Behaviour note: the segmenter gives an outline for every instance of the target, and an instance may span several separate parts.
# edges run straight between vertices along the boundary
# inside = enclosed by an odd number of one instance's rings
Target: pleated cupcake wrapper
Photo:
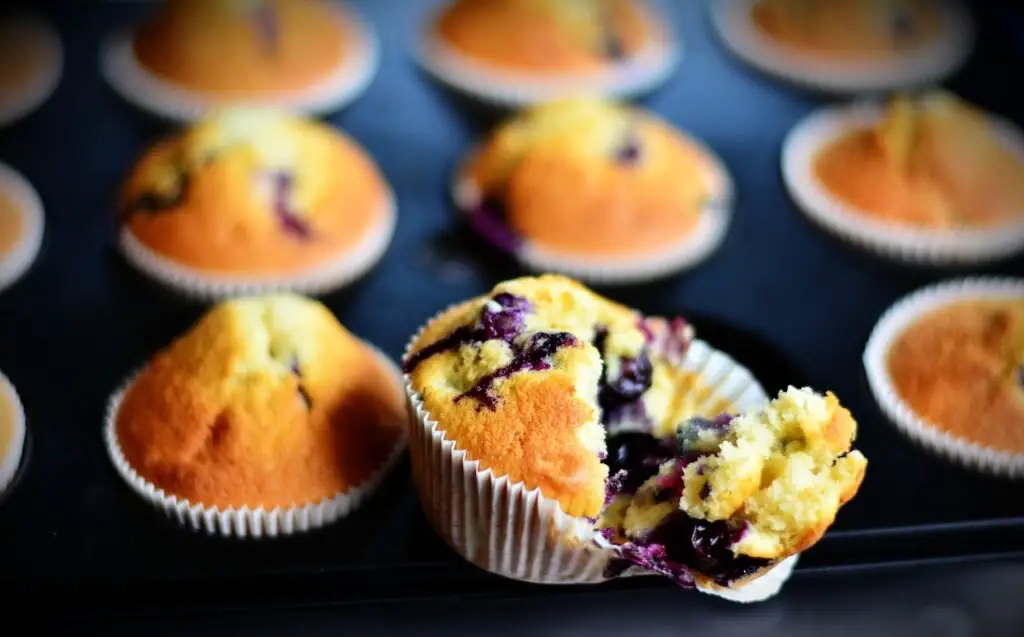
[[[160,78],[140,64],[134,54],[132,40],[134,33],[130,30],[114,34],[105,41],[101,53],[101,70],[109,85],[126,100],[141,109],[163,118],[178,122],[190,122],[199,119],[213,109],[227,105],[249,103],[284,109],[312,116],[323,116],[343,108],[361,96],[371,83],[379,67],[380,48],[377,36],[372,26],[344,2],[333,1],[333,5],[352,37],[353,50],[345,52],[335,71],[315,85],[299,90],[286,91],[279,95],[269,95],[247,98],[223,97],[190,90]]]
[[[849,244],[886,258],[910,264],[930,266],[944,266],[977,264],[1007,258],[1024,250],[1024,222],[1016,221],[985,229],[956,229],[941,231],[894,224],[875,219],[853,208],[829,192],[816,177],[814,165],[816,155],[826,144],[849,131],[879,122],[883,115],[883,105],[866,100],[839,107],[827,107],[810,115],[791,130],[783,144],[782,155],[783,178],[791,197],[802,212],[820,227]],[[1024,161],[1024,134],[1007,120],[992,116],[991,120],[1002,142]]]
[[[562,253],[534,244],[523,237],[513,251],[484,236],[482,237],[496,248],[510,253],[526,268],[536,273],[558,272],[592,284],[623,285],[650,281],[696,267],[716,252],[726,237],[733,215],[734,188],[732,179],[724,163],[714,152],[694,139],[690,139],[700,150],[707,163],[714,193],[700,211],[701,218],[696,226],[676,245],[655,253],[645,252],[639,256],[628,258],[613,258],[602,256],[586,258],[571,254]],[[459,211],[468,216],[474,213],[481,202],[482,194],[476,183],[466,176],[465,164],[456,171],[451,188],[452,196]]]
[[[0,253],[0,294],[6,288],[15,283],[31,266],[37,257],[42,244],[45,228],[45,217],[42,203],[37,192],[24,176],[6,164],[0,163],[0,188],[12,197],[22,217],[23,225],[21,235],[16,243],[5,253]]]
[[[759,0],[717,0],[709,3],[710,20],[727,49],[741,60],[761,72],[812,90],[841,94],[852,94],[902,89],[939,83],[960,69],[970,56],[975,41],[975,28],[970,16],[961,2],[952,0],[935,3],[942,12],[943,30],[935,40],[899,56],[875,60],[841,60],[797,51],[775,41],[761,31],[752,19],[752,8]]]
[[[8,91],[0,100],[0,126],[6,126],[29,114],[45,102],[54,91],[59,83],[63,68],[63,48],[59,35],[50,25],[32,16],[17,18],[19,23],[24,23],[50,52],[51,60],[46,66],[37,70],[36,75],[29,85],[16,91]]]
[[[0,371],[0,395],[9,402],[12,416],[12,427],[10,443],[4,455],[0,457],[0,497],[2,497],[13,482],[17,474],[24,452],[26,433],[26,417],[22,403],[12,383],[4,374]]]
[[[918,319],[933,311],[959,301],[1007,298],[1024,298],[1024,279],[983,277],[952,280],[923,288],[903,298],[886,311],[875,326],[866,346],[863,358],[868,384],[881,410],[900,432],[925,449],[947,460],[967,468],[1006,478],[1024,479],[1024,454],[993,449],[950,434],[926,421],[898,394],[888,370],[888,354],[895,340]]]
[[[648,29],[662,35],[630,59],[606,70],[581,74],[566,73],[555,76],[538,73],[512,71],[469,58],[456,49],[437,38],[433,27],[444,9],[427,16],[420,33],[416,55],[421,66],[437,80],[454,89],[486,103],[503,108],[523,107],[563,97],[587,94],[624,99],[635,97],[652,90],[666,81],[677,67],[683,54],[683,42],[662,23],[649,22]]]
[[[336,495],[313,503],[271,509],[243,507],[223,509],[192,502],[167,493],[144,478],[132,468],[124,454],[117,438],[116,427],[118,412],[125,393],[137,376],[136,371],[109,398],[103,435],[108,454],[118,474],[136,494],[183,527],[213,536],[244,538],[280,537],[311,531],[334,523],[354,512],[376,489],[398,461],[406,447],[407,439],[403,436],[379,469],[362,483]],[[375,354],[392,370],[397,382],[402,376],[392,361],[374,348]]]
[[[155,252],[143,244],[125,227],[120,231],[119,246],[121,253],[132,266],[148,277],[182,295],[198,300],[207,301],[239,296],[280,292],[290,292],[312,295],[322,294],[347,286],[370,271],[386,253],[393,237],[397,220],[397,211],[394,195],[389,191],[385,211],[378,222],[366,232],[365,238],[334,260],[291,275],[265,275],[235,276],[210,273],[175,262]]]
[[[603,539],[586,519],[565,514],[557,501],[482,467],[447,437],[429,414],[420,395],[405,376],[410,418],[410,454],[413,474],[425,515],[441,537],[464,559],[489,572],[517,580],[540,584],[595,584],[611,579],[607,573],[608,566],[622,559],[618,549]],[[682,365],[696,372],[704,385],[716,390],[713,396],[725,398],[740,410],[766,403],[767,395],[751,373],[729,357],[698,340],[693,343]],[[760,601],[774,595],[790,575],[797,556],[793,556],[737,590],[718,590],[702,586],[701,591],[737,602]],[[651,574],[633,565],[618,577]],[[406,348],[406,358],[419,337],[420,331]]]

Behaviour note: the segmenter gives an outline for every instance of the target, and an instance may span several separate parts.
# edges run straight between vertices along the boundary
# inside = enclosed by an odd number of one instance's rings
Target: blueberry
[[[605,462],[609,468],[609,475],[616,476],[623,472],[621,476],[617,478],[619,491],[623,493],[634,493],[645,482],[657,473],[662,464],[672,459],[673,451],[666,443],[647,433],[635,432],[624,432],[611,437],[607,443],[608,456]]]
[[[504,293],[497,295],[488,303],[484,307],[479,320],[482,340],[498,339],[510,341],[522,332],[525,327],[525,314],[532,309],[529,302],[524,298]]]
[[[678,426],[676,437],[677,446],[680,453],[688,453],[693,452],[706,453],[715,452],[728,433],[732,415],[724,414],[712,419],[708,419],[700,416],[692,417]]]
[[[650,388],[653,376],[653,367],[646,353],[642,351],[637,357],[621,359],[619,374],[614,378],[606,378],[603,391],[606,395],[605,400],[609,405],[629,403],[638,399]]]

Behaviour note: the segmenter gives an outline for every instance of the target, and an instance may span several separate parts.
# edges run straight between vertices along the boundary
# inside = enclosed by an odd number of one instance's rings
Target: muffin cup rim
[[[862,361],[870,389],[877,404],[890,423],[904,436],[933,454],[966,468],[1003,478],[1024,479],[1024,452],[1014,452],[992,448],[949,433],[925,420],[897,392],[888,369],[888,355],[894,341],[917,320],[931,312],[959,301],[980,300],[987,298],[1024,297],[1024,278],[1000,277],[968,277],[948,280],[922,287],[900,298],[884,312],[873,328],[862,355]]]
[[[36,260],[42,246],[46,226],[44,206],[38,192],[23,174],[8,164],[0,162],[0,187],[5,186],[14,199],[25,226],[19,238],[5,255],[0,255],[0,292],[16,283],[29,270]]]
[[[910,53],[896,58],[897,64],[891,59],[873,60],[849,60],[826,58],[819,60],[790,50],[760,33],[750,18],[751,9],[758,0],[726,0],[709,4],[709,19],[718,38],[732,55],[757,70],[780,80],[817,91],[849,95],[865,92],[887,90],[938,83],[956,72],[965,64],[973,49],[976,37],[976,27],[969,13],[959,0],[948,0],[938,5],[944,25],[934,42],[928,42]]]
[[[161,78],[147,69],[136,59],[133,49],[134,26],[113,31],[102,40],[100,52],[101,72],[107,84],[132,105],[163,119],[183,123],[196,121],[211,111],[229,105],[258,103],[311,116],[324,116],[342,109],[361,97],[378,74],[381,53],[379,38],[370,22],[346,0],[328,0],[327,5],[351,31],[359,36],[356,50],[345,54],[331,73],[313,85],[272,96],[221,97],[186,88]]]
[[[706,171],[715,192],[709,197],[710,201],[697,212],[700,218],[695,226],[671,246],[639,255],[610,257],[598,255],[588,258],[537,245],[525,237],[519,236],[521,243],[515,251],[505,249],[476,232],[490,245],[515,258],[524,267],[535,273],[558,272],[593,284],[622,285],[649,281],[696,268],[712,257],[724,243],[734,217],[735,183],[723,159],[701,140],[680,130],[676,130],[697,148],[707,165]],[[458,212],[467,219],[472,216],[475,207],[481,203],[482,195],[478,185],[468,174],[468,167],[485,147],[481,144],[471,149],[456,166],[450,185],[450,195]]]
[[[278,292],[289,292],[313,295],[330,292],[346,287],[370,272],[385,256],[393,240],[397,225],[398,207],[394,192],[387,186],[381,215],[365,232],[357,244],[340,252],[335,258],[292,274],[282,275],[224,275],[210,273],[175,261],[151,249],[135,236],[127,225],[121,227],[118,233],[118,248],[125,260],[139,273],[179,294],[198,300],[219,300],[237,296]]]
[[[107,454],[117,473],[133,493],[185,528],[208,535],[241,539],[291,536],[312,531],[338,522],[352,514],[373,494],[390,473],[406,449],[408,438],[404,429],[400,434],[392,451],[376,470],[360,483],[334,495],[312,502],[270,508],[245,506],[221,508],[207,505],[169,494],[146,479],[131,466],[123,452],[116,431],[119,409],[125,394],[144,369],[144,364],[128,375],[108,398],[103,429],[103,439]],[[367,342],[360,340],[387,368],[396,384],[395,391],[401,391],[402,376],[397,365],[379,349]]]
[[[1010,222],[991,227],[939,231],[903,224],[893,224],[873,219],[830,193],[818,180],[814,173],[814,157],[824,146],[850,130],[878,122],[884,113],[883,104],[876,100],[867,99],[840,105],[829,105],[814,110],[799,121],[786,135],[782,149],[782,165],[783,181],[794,204],[812,222],[839,239],[883,258],[911,264],[938,266],[980,264],[1008,258],[1024,250],[1024,222]],[[1004,118],[987,113],[989,120],[1008,149],[1024,159],[1024,131]]]
[[[409,374],[404,374],[404,384],[410,411],[410,426],[419,430],[410,434],[424,434],[439,442],[438,446],[464,467],[473,471],[477,478],[489,479],[493,486],[518,491],[521,496],[534,499],[538,507],[546,507],[552,511],[556,526],[582,547],[583,552],[600,552],[606,561],[619,556],[619,548],[606,541],[587,519],[566,514],[557,500],[544,496],[539,487],[529,490],[523,481],[513,482],[507,475],[499,476],[490,468],[480,470],[480,460],[467,460],[468,451],[457,447],[456,442],[447,438],[446,433],[430,415],[419,392],[414,388]],[[730,589],[698,580],[697,590],[735,602],[744,603],[763,601],[777,594],[790,576],[801,554],[797,553],[781,560],[751,577],[738,589]],[[729,355],[716,349],[698,338],[691,343],[707,349],[710,355],[718,355],[735,370],[748,375],[750,384],[762,395],[759,400],[766,401],[769,397],[752,373]],[[437,313],[420,327],[408,341],[401,359],[403,366],[411,354],[414,346],[428,327],[445,314],[471,303],[473,299],[453,304]],[[587,577],[570,583],[598,583],[619,577],[654,575],[634,565],[627,568],[624,573],[612,578],[590,573]],[[463,558],[470,562],[443,532],[435,529]],[[421,488],[414,462],[413,473],[418,492]],[[497,573],[507,577],[518,579],[509,573]],[[421,504],[427,508],[421,492]],[[428,520],[434,525],[428,512]]]
[[[658,35],[626,63],[610,64],[609,68],[583,74],[572,72],[550,74],[511,70],[473,59],[436,37],[435,23],[452,2],[446,2],[421,16],[414,43],[414,56],[419,66],[436,80],[453,89],[487,103],[506,108],[516,108],[578,93],[596,93],[610,97],[627,98],[644,94],[665,83],[678,67],[685,53],[683,38],[653,15],[645,15],[646,27]],[[655,7],[648,7],[649,12],[656,12]]]
[[[54,28],[50,22],[34,11],[14,17],[16,21],[30,24],[43,46],[49,48],[52,59],[38,74],[27,88],[20,91],[5,103],[0,101],[0,126],[9,125],[29,115],[44,104],[52,95],[58,86],[63,75],[64,65],[64,47],[58,31]]]
[[[12,429],[9,447],[3,457],[0,457],[0,500],[5,496],[16,480],[20,466],[24,458],[25,445],[27,433],[27,413],[13,382],[0,370],[0,394],[6,396],[12,412]]]

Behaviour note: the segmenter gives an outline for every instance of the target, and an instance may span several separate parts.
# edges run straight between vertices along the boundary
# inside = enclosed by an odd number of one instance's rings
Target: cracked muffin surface
[[[697,144],[665,121],[639,109],[598,99],[579,98],[554,101],[529,109],[502,124],[485,142],[480,152],[468,161],[461,176],[479,193],[480,208],[471,212],[473,217],[486,216],[497,220],[517,237],[539,247],[575,256],[646,254],[678,244],[695,229],[708,204],[720,193],[714,160]]]
[[[134,167],[121,190],[120,209],[122,223],[144,246],[171,260],[201,270],[226,273],[287,274],[315,267],[343,256],[380,227],[389,206],[390,190],[372,159],[352,140],[320,122],[271,110],[238,107],[217,113],[148,151]]]
[[[153,358],[127,388],[117,415],[116,436],[129,464],[142,477],[167,493],[208,506],[270,508],[313,503],[357,487],[381,467],[401,438],[405,415],[400,382],[375,352],[346,331],[322,304],[302,297],[283,295],[232,300],[213,307],[194,327]]]
[[[934,91],[921,97],[897,95],[887,104],[882,118],[876,125],[854,129],[829,142],[819,151],[814,163],[816,177],[830,193],[852,206],[860,214],[887,221],[935,229],[984,228],[1024,220],[1024,161],[1005,142],[984,113],[949,92]]]
[[[752,6],[752,18],[755,26],[764,34],[782,45],[807,54],[838,58],[852,58],[883,59],[926,45],[937,37],[943,27],[941,14],[930,0],[761,0]]]
[[[132,43],[135,56],[144,67],[159,77],[189,89],[225,97],[271,96],[275,94],[310,87],[330,77],[351,47],[351,29],[328,3],[321,0],[167,0],[156,18],[136,31]]]
[[[899,396],[918,415],[934,427],[977,444],[1008,452],[1024,453],[1024,298],[964,300],[944,306],[922,316],[904,330],[894,341],[887,355],[888,373]]]
[[[553,2],[546,0],[457,0],[442,13],[433,26],[433,35],[462,54],[481,62],[508,70],[539,73],[586,72],[600,69],[637,53],[650,41],[646,6],[639,2],[620,0],[572,0]]]

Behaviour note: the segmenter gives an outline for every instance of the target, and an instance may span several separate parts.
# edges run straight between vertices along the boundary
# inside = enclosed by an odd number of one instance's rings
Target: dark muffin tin
[[[65,73],[55,95],[31,116],[0,132],[0,158],[25,174],[42,196],[47,216],[47,238],[36,265],[20,282],[0,295],[0,367],[17,387],[27,412],[33,443],[31,461],[0,509],[0,599],[46,601],[50,608],[71,606],[128,611],[339,603],[436,596],[551,594],[552,588],[530,586],[492,576],[463,562],[431,532],[419,510],[404,460],[376,496],[346,521],[306,536],[280,540],[232,541],[208,538],[180,528],[134,495],[112,468],[101,442],[105,400],[131,370],[191,325],[205,309],[158,288],[124,265],[114,248],[116,186],[142,150],[170,129],[121,101],[100,79],[97,56],[102,36],[153,11],[152,3],[64,3],[48,15],[65,40]],[[897,434],[879,413],[863,379],[860,357],[869,331],[883,310],[901,296],[926,283],[966,273],[893,266],[846,247],[807,223],[786,196],[779,174],[780,142],[791,126],[824,100],[774,82],[732,61],[711,34],[703,7],[683,2],[661,2],[666,18],[685,39],[685,56],[675,77],[643,104],[703,139],[725,159],[737,186],[736,216],[720,252],[694,271],[655,283],[600,291],[645,311],[681,313],[697,325],[698,335],[746,364],[772,393],[792,382],[835,391],[861,421],[859,445],[870,461],[865,484],[821,543],[803,556],[796,577],[808,571],[940,559],[962,559],[1024,551],[1024,484],[988,478],[934,459]],[[400,218],[394,242],[380,265],[351,289],[322,298],[350,329],[398,359],[409,336],[430,316],[450,304],[484,292],[498,281],[521,274],[513,262],[484,249],[458,220],[447,194],[452,168],[500,114],[448,93],[416,69],[410,51],[418,20],[433,3],[366,0],[355,3],[375,25],[383,45],[382,68],[364,97],[332,119],[371,151],[398,194]],[[976,57],[951,87],[982,106],[1015,118],[1014,85],[997,74],[1012,74],[1005,31],[986,28],[984,15]],[[657,577],[602,585],[626,589],[669,585]],[[1024,274],[1024,258],[986,269],[1004,275]]]

